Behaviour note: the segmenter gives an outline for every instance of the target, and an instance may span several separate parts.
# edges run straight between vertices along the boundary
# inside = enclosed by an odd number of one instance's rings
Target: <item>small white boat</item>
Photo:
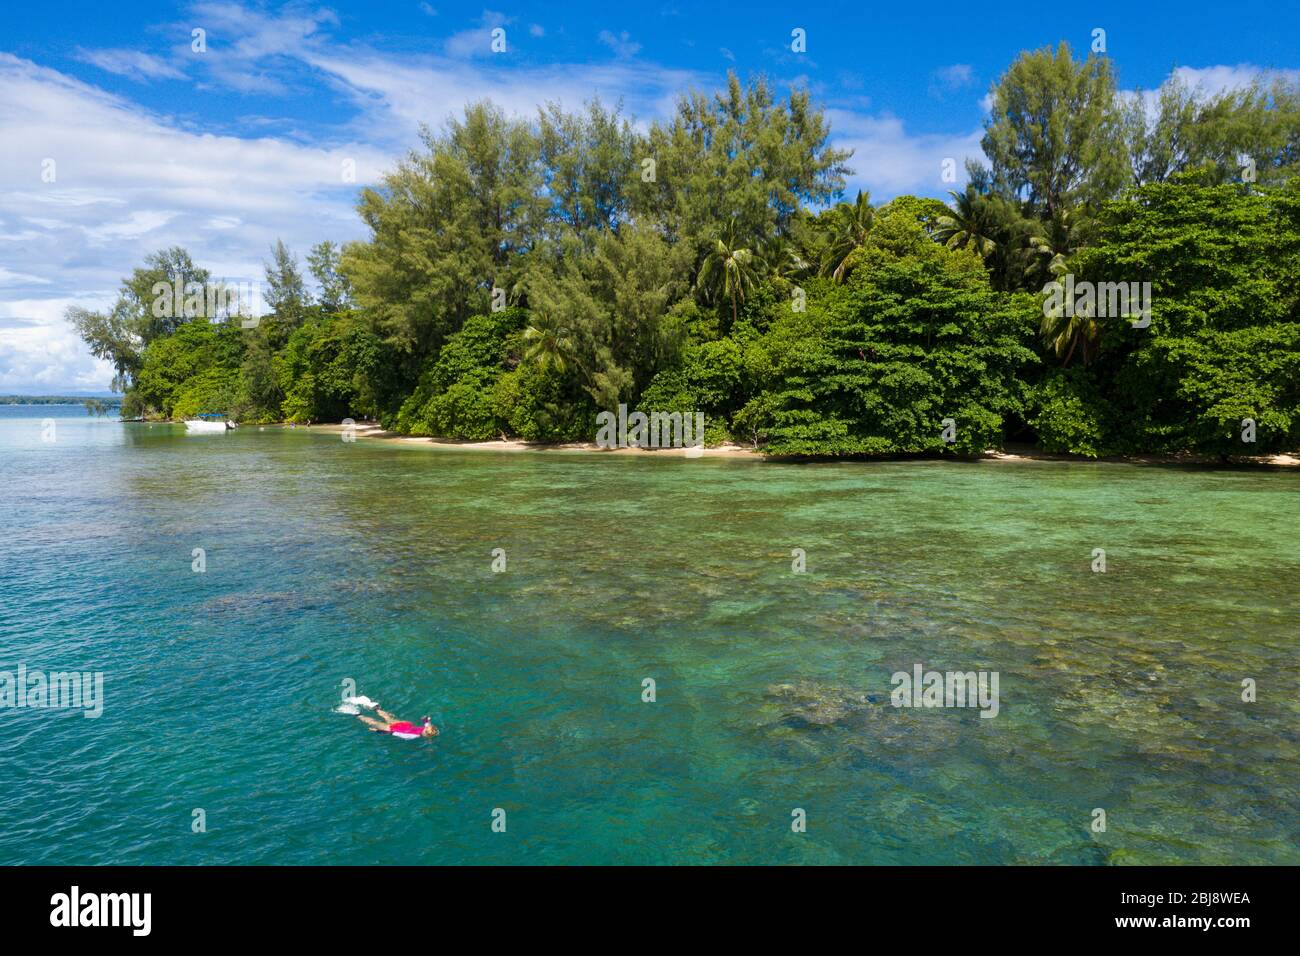
[[[224,416],[212,414],[205,414],[193,419],[185,420],[187,434],[206,433],[223,433],[235,427],[235,423],[225,420]]]

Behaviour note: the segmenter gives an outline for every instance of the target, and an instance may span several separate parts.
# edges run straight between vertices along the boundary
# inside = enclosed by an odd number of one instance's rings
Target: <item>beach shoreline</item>
[[[1288,454],[1253,456],[1234,456],[1226,463],[1212,456],[1196,455],[1176,456],[1164,455],[1114,456],[1094,458],[1078,455],[1042,452],[1027,446],[1012,446],[1011,450],[988,450],[980,455],[957,456],[950,459],[933,456],[882,456],[871,458],[824,458],[772,455],[750,447],[728,443],[714,447],[705,447],[692,457],[770,462],[787,462],[809,460],[874,461],[944,460],[976,462],[997,461],[1028,462],[1100,463],[1226,467],[1246,466],[1279,468],[1300,467],[1300,456]],[[418,447],[481,452],[588,453],[607,455],[644,455],[664,457],[684,457],[684,449],[610,448],[600,447],[595,442],[538,443],[512,439],[498,439],[483,441],[464,441],[423,436],[413,436],[387,431],[378,425],[358,424],[353,426],[357,439],[389,442]],[[340,424],[318,424],[300,427],[341,435],[346,426]],[[287,423],[262,427],[288,428]]]
[[[387,431],[378,425],[358,424],[353,426],[356,438],[455,450],[509,452],[582,453],[625,455],[648,455],[664,457],[685,457],[686,449],[678,448],[651,449],[634,447],[608,448],[602,447],[593,442],[544,443],[510,439],[496,439],[484,441],[468,441],[422,436],[413,436]],[[747,459],[757,461],[773,459],[751,448],[729,443],[718,446],[692,449],[695,453],[690,457]],[[346,426],[339,424],[310,425],[311,429],[341,434]]]

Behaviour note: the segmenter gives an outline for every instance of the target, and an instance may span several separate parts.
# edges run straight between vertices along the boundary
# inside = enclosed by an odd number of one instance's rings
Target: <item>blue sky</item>
[[[438,124],[469,101],[489,96],[513,112],[528,114],[544,99],[572,106],[597,94],[647,122],[667,115],[679,90],[718,86],[728,69],[765,74],[779,86],[805,85],[830,113],[836,144],[855,150],[850,191],[865,187],[879,201],[904,192],[944,196],[940,162],[977,155],[987,88],[1019,52],[1066,40],[1084,52],[1100,27],[1124,89],[1157,87],[1173,70],[1212,90],[1243,84],[1267,68],[1295,73],[1300,66],[1300,14],[1288,3],[1251,17],[1238,5],[1109,3],[978,6],[949,2],[820,4],[564,3],[470,4],[414,0],[372,0],[348,4],[198,3],[6,4],[0,11],[0,381],[0,392],[104,391],[110,376],[106,366],[90,357],[61,317],[66,306],[110,304],[118,281],[151,250],[180,243],[216,275],[237,281],[257,278],[271,242],[281,237],[301,254],[315,241],[361,239],[365,233],[351,209],[356,190],[376,180],[414,141],[420,123]],[[506,30],[506,53],[490,52],[491,28]],[[807,53],[789,49],[794,28],[806,30]],[[206,51],[191,49],[194,29],[205,30]]]

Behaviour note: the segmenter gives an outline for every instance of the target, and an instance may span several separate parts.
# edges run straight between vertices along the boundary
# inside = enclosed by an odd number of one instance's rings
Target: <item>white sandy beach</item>
[[[592,442],[556,443],[532,443],[519,440],[501,439],[476,442],[404,435],[387,431],[375,424],[357,424],[354,431],[358,439],[387,441],[416,446],[460,450],[501,452],[590,453],[626,455],[682,456],[683,449],[603,448]],[[1012,451],[989,449],[979,459],[993,461],[1122,462],[1144,464],[1218,464],[1217,459],[1204,456],[1140,456],[1091,459],[1079,456],[1019,449]],[[707,447],[694,457],[739,459],[755,461],[781,460],[781,456],[770,456],[750,447],[728,443],[714,447]],[[1232,463],[1287,467],[1300,466],[1300,458],[1286,453],[1266,456],[1234,456]],[[310,429],[341,434],[345,426],[338,424],[311,425]]]

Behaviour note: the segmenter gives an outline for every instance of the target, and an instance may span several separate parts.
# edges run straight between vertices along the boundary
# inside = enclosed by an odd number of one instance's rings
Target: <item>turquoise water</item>
[[[105,710],[98,720],[65,710],[0,709],[0,863],[1300,863],[1300,736],[1296,626],[1300,587],[1296,473],[1089,464],[904,462],[783,465],[724,460],[442,451],[275,428],[187,438],[181,427],[88,419],[79,408],[59,410],[55,442],[41,442],[43,410],[0,409],[0,469],[10,500],[0,512],[0,669],[88,669],[105,674]],[[998,671],[1000,712],[889,707],[890,675],[920,662],[926,669]],[[366,732],[355,718],[334,713],[345,678],[405,719],[431,713],[443,736],[409,743]],[[1241,702],[1241,679],[1258,681],[1258,702]],[[807,552],[807,573],[791,573],[792,548]],[[791,832],[792,809],[807,811],[807,833]],[[1106,549],[1107,573],[1091,572],[1093,548]],[[506,833],[491,831],[493,808],[506,810]],[[1106,810],[1107,831],[1092,833],[1093,808]],[[656,680],[657,701],[641,702],[643,679]],[[192,571],[192,549],[206,550],[206,572]],[[506,571],[492,572],[493,548],[506,550]],[[194,809],[206,812],[206,833],[191,832]]]

